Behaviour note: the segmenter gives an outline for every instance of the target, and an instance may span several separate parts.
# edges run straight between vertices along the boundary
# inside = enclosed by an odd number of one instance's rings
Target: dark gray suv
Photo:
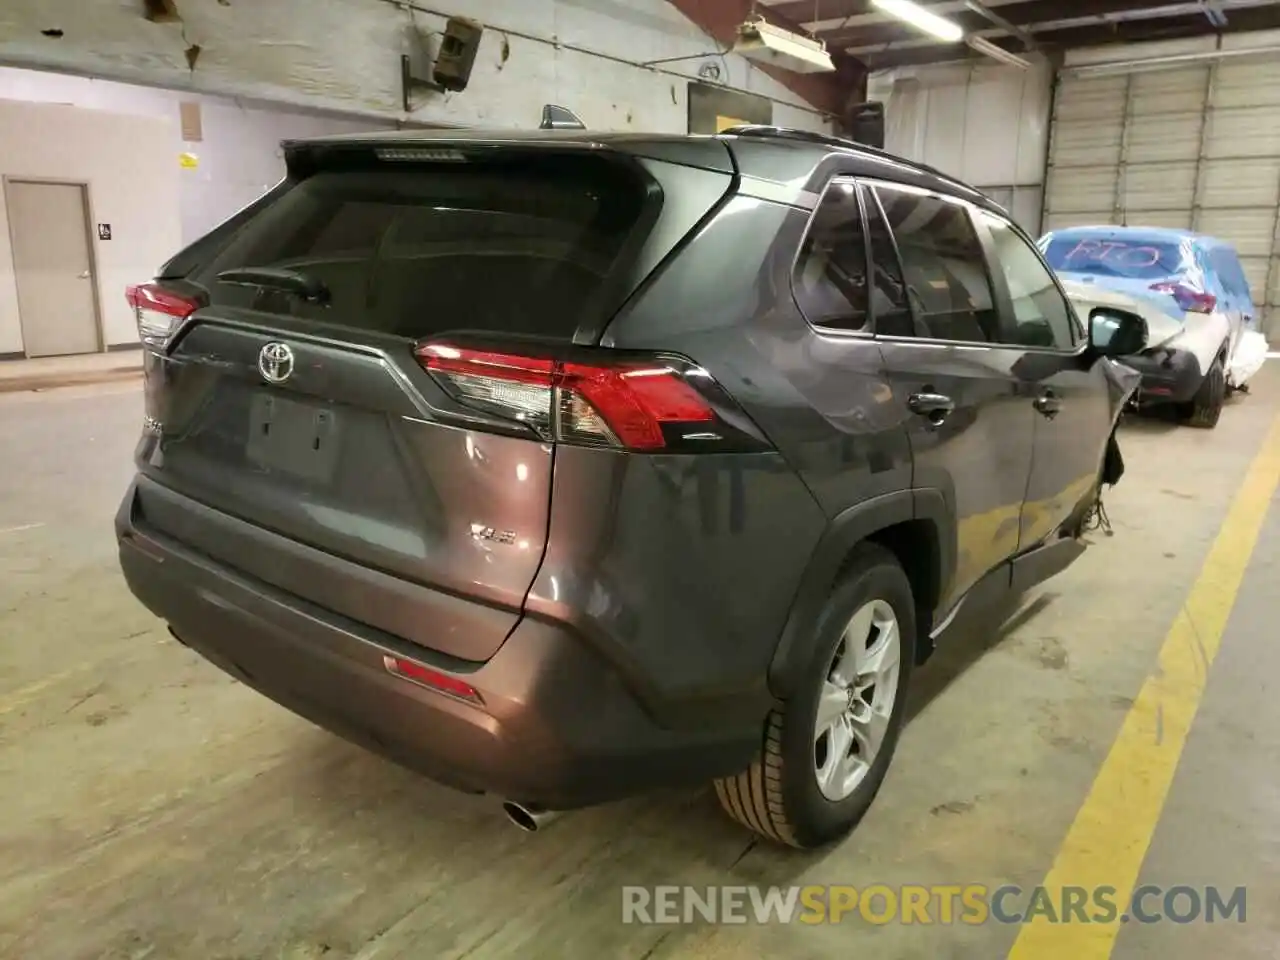
[[[645,791],[714,781],[726,810],[756,832],[799,847],[840,837],[862,817],[886,773],[902,723],[907,679],[957,613],[1042,582],[1076,559],[1101,489],[1122,473],[1113,430],[1136,377],[1108,356],[1135,352],[1145,334],[1137,317],[1103,316],[1106,337],[1090,338],[1032,243],[992,201],[941,174],[852,143],[771,128],[739,128],[717,137],[421,132],[286,143],[286,180],[128,292],[146,348],[147,421],[136,454],[138,472],[115,521],[128,586],[187,646],[284,706],[354,741],[459,789],[496,794],[528,829],[557,812]]]

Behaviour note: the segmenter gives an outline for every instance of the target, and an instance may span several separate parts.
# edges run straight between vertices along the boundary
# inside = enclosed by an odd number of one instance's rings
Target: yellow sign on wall
[[[199,163],[199,159],[197,155],[193,153],[186,152],[179,155],[179,162],[181,167],[187,169],[194,169],[198,167]]]

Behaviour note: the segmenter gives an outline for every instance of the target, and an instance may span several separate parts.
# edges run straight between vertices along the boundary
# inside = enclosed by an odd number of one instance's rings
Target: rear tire
[[[797,690],[770,713],[764,727],[761,754],[746,772],[715,782],[717,797],[730,816],[762,836],[798,848],[818,847],[848,834],[867,812],[884,779],[904,721],[907,686],[915,656],[917,638],[914,600],[910,584],[896,558],[882,547],[869,543],[859,545],[818,619],[812,653]],[[848,709],[840,710],[840,696],[847,696]]]
[[[1222,360],[1218,358],[1204,377],[1196,394],[1183,411],[1184,420],[1190,426],[1203,429],[1212,429],[1217,425],[1225,402],[1227,393],[1225,372]]]

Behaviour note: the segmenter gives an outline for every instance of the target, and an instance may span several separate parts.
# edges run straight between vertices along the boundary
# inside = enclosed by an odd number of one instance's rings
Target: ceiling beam
[[[1121,22],[1037,33],[1037,40],[1047,48],[1057,50],[1123,43],[1177,39],[1208,35],[1237,33],[1280,28],[1280,4],[1230,11],[1226,27],[1216,31],[1202,14],[1186,15],[1161,19]],[[886,51],[882,54],[865,56],[872,70],[959,60],[978,60],[985,59],[962,44],[932,44],[925,46]],[[999,46],[1017,53],[1018,45],[1014,38],[1000,37],[991,40]]]
[[[1186,0],[1081,0],[1068,4],[1047,0],[1031,0],[1000,5],[992,8],[998,15],[1014,26],[1034,32],[1036,24],[1071,18],[1112,16],[1136,9],[1146,10],[1186,3]],[[928,39],[926,35],[904,24],[894,22],[825,33],[820,36],[833,48],[841,49],[853,46],[872,46],[907,40]],[[994,24],[976,12],[963,11],[947,15],[947,19],[958,24],[966,33],[991,30]]]
[[[1073,0],[1067,4],[1053,0],[1020,0],[1020,1],[999,6],[995,8],[1001,17],[1018,26],[1022,26],[1059,19],[1120,14],[1137,9],[1151,9],[1183,3],[1187,0]]]
[[[815,0],[757,0],[759,6],[798,23],[807,24],[815,22],[828,25],[824,29],[830,30],[839,26],[841,20],[849,20],[848,27],[877,25],[894,20],[893,16],[875,7],[870,0],[820,0],[815,5]],[[949,16],[964,9],[963,0],[920,0],[940,15]],[[987,5],[999,10],[1018,1],[1017,0],[985,0]]]
[[[767,8],[769,12],[802,23],[812,22],[816,19],[822,21],[877,12],[868,0],[821,0],[815,5],[814,0],[787,0],[787,2],[772,4]]]
[[[1034,50],[1038,46],[1034,37],[1029,31],[1018,25],[1010,22],[988,6],[976,0],[967,0],[966,5],[968,10],[981,16],[997,27],[1016,37],[1027,50]]]
[[[836,69],[835,73],[801,74],[766,65],[759,65],[760,69],[818,109],[839,117],[843,117],[849,106],[865,99],[867,69],[861,61],[837,49],[830,49]],[[738,27],[752,15],[752,0],[671,0],[673,5],[717,43],[726,47],[735,41]],[[804,32],[799,24],[779,15],[766,6],[757,6],[757,12],[775,25],[798,32]]]

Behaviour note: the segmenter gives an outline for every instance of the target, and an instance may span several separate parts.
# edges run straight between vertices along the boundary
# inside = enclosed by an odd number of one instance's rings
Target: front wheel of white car
[[[1218,358],[1203,379],[1197,392],[1190,402],[1186,404],[1183,413],[1185,422],[1191,426],[1204,429],[1212,429],[1217,425],[1226,399],[1227,387],[1223,360]]]

